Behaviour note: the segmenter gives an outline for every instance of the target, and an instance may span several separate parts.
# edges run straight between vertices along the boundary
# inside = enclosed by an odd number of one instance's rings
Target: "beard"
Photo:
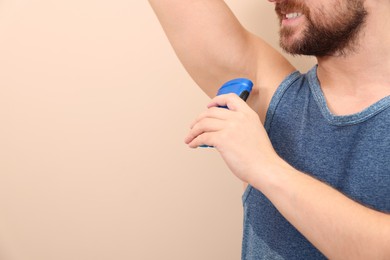
[[[293,37],[296,32],[296,28],[292,28],[287,26],[280,29],[280,46],[287,52],[291,54],[306,55],[313,55],[319,57],[335,55],[344,55],[349,51],[354,51],[357,45],[357,39],[366,20],[367,12],[364,6],[364,0],[347,0],[344,8],[337,6],[333,8],[334,12],[330,15],[323,12],[318,12],[315,17],[321,17],[315,21],[313,19],[310,10],[305,4],[292,1],[287,1],[276,5],[275,9],[279,17],[281,25],[284,18],[283,13],[293,12],[299,10],[306,19],[307,23],[299,38],[293,39]]]

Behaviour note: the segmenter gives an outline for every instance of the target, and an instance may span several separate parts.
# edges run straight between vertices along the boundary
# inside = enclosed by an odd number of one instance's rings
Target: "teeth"
[[[286,14],[286,18],[289,19],[297,18],[298,17],[302,15],[301,13],[288,13],[290,14]]]

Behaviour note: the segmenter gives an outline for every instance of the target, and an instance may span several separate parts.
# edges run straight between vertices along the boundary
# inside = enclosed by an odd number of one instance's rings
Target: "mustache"
[[[283,17],[288,13],[292,13],[294,12],[301,13],[306,16],[308,17],[310,13],[310,11],[308,7],[303,3],[299,1],[283,1],[283,2],[275,4],[275,11],[279,17]]]

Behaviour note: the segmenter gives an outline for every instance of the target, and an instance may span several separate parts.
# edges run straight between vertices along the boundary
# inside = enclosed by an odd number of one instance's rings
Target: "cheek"
[[[335,16],[334,14],[331,14],[322,10],[312,10],[312,12],[306,16],[307,22],[313,27],[320,29],[324,29],[329,28],[334,26]]]
[[[324,28],[330,28],[339,25],[344,24],[350,15],[352,11],[350,8],[348,1],[354,1],[352,0],[346,1],[330,1],[320,5],[312,9],[310,14],[308,16],[308,20],[314,25]]]

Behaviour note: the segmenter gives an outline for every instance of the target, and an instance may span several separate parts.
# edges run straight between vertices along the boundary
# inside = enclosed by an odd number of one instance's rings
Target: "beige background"
[[[190,150],[183,143],[189,124],[196,115],[204,110],[208,99],[198,88],[180,65],[147,1],[59,0],[1,0],[0,5],[0,260],[129,259],[239,259],[242,227],[241,183],[231,174],[213,149]],[[227,2],[247,27],[277,47],[277,25],[272,5],[263,0],[231,1]],[[314,60],[294,59],[293,63],[302,70],[310,68]]]

